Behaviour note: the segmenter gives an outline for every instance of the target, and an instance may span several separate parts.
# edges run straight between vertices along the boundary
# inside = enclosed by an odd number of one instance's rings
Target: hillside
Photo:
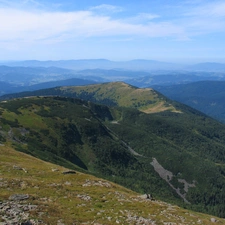
[[[172,99],[188,105],[214,118],[224,123],[225,123],[225,81],[202,81],[200,82],[191,83],[189,84],[175,85],[164,87],[166,86],[154,86],[154,88],[166,96]]]
[[[191,209],[224,217],[225,195],[224,189],[225,161],[225,126],[186,106],[176,103],[170,102],[180,113],[169,110],[148,114],[135,109],[124,107],[109,107],[77,99],[58,97],[33,97],[0,102],[1,114],[0,120],[1,132],[1,144],[10,144],[17,150],[22,151],[39,158],[73,169],[103,177],[143,194],[150,193],[157,199],[175,203]]]
[[[150,88],[141,89],[127,84],[122,82],[109,82],[111,83],[96,84],[84,86],[68,86],[58,87],[50,89],[46,89],[30,92],[25,92],[8,95],[1,96],[0,99],[8,99],[17,97],[36,96],[54,96],[52,95],[69,97],[78,98],[97,103],[105,104],[110,106],[114,106],[129,107],[138,109],[146,113],[151,113],[168,110],[173,111],[177,111],[169,102],[164,96]]]
[[[158,200],[152,201],[141,195],[110,182],[76,171],[72,171],[60,166],[42,161],[31,156],[16,151],[10,147],[6,146],[0,146],[1,161],[0,168],[0,221],[1,225],[10,224],[83,224],[101,224],[160,224],[216,224],[225,224],[224,219],[217,218],[213,216],[192,212]]]

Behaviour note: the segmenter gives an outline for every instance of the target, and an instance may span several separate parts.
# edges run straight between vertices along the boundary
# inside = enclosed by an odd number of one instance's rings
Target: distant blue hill
[[[76,78],[72,78],[70,79],[62,80],[46,82],[28,86],[15,86],[5,82],[0,82],[0,96],[3,95],[13,93],[15,93],[27,91],[33,91],[41,89],[46,89],[61,86],[80,86],[92,84],[95,84],[96,82],[92,80],[82,79]]]
[[[216,72],[220,71],[221,72],[225,72],[225,64],[212,62],[208,62],[204,63],[201,63],[193,65],[186,67],[186,69],[190,70],[207,71],[212,71]]]
[[[108,69],[135,70],[149,71],[156,70],[183,70],[200,71],[204,71],[225,72],[225,64],[221,63],[211,62],[200,63],[187,66],[182,64],[165,62],[153,60],[137,59],[126,61],[112,61],[105,59],[83,59],[75,60],[59,60],[55,61],[51,60],[44,61],[34,60],[16,61],[6,62],[0,62],[0,65],[12,66],[23,67],[56,67],[60,68],[76,70],[93,69],[105,69],[110,70]]]
[[[171,99],[172,99],[190,106],[224,123],[225,123],[225,81],[200,81],[198,82],[185,84],[166,86],[153,86],[153,88]]]
[[[0,95],[2,95],[6,93],[11,93],[11,90],[14,90],[15,86],[12,84],[5,82],[0,81]]]
[[[127,61],[112,61],[105,59],[82,59],[80,60],[69,60],[47,61],[43,61],[33,60],[8,62],[8,63],[4,62],[4,65],[13,66],[34,67],[57,67],[71,69],[75,70],[92,69],[116,69],[137,70],[161,70],[176,69],[180,69],[183,67],[177,64],[157,61],[153,60],[144,60],[140,59]]]
[[[96,82],[92,80],[88,80],[77,78],[72,78],[70,79],[62,80],[46,82],[34,85],[28,86],[23,88],[19,88],[23,91],[31,91],[36,90],[49,88],[61,86],[80,86],[92,84],[96,84]]]
[[[74,71],[72,70],[62,68],[52,67],[25,67],[21,66],[13,67],[6,66],[2,65],[4,66],[0,66],[0,81],[11,83],[18,86],[23,85],[29,85],[37,83],[49,81],[54,80],[58,80],[63,78],[67,79],[73,75],[74,75]]]

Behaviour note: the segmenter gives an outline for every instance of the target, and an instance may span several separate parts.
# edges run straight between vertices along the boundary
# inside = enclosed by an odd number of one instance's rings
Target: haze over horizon
[[[138,2],[134,0],[123,2],[117,0],[111,1],[105,1],[97,0],[78,2],[70,0],[61,1],[57,0],[53,2],[49,0],[0,0],[0,18],[2,22],[0,25],[0,46],[1,54],[0,61],[15,60],[56,60],[79,59],[95,59],[102,58],[114,61],[125,61],[135,59],[143,59],[182,63],[215,62],[225,63],[224,54],[225,47],[223,43],[225,32],[225,2],[218,0],[213,1],[205,0],[186,0],[179,2],[174,0],[168,1],[164,0],[154,1],[139,0]]]

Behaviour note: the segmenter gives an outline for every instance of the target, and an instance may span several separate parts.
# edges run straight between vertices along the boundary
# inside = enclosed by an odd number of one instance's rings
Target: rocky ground
[[[95,212],[96,216],[92,219],[97,218],[102,216],[102,219],[107,222],[103,223],[95,222],[95,220],[85,222],[79,224],[93,224],[97,225],[110,224],[116,224],[155,225],[159,224],[168,225],[173,225],[202,224],[202,225],[215,223],[216,224],[225,224],[223,219],[219,220],[212,217],[209,219],[207,224],[205,220],[204,221],[198,218],[196,222],[196,215],[186,212],[182,216],[176,213],[178,207],[162,202],[158,201],[154,201],[154,203],[161,207],[158,211],[153,214],[149,214],[148,216],[141,216],[146,213],[139,211],[135,212],[129,208],[127,209],[124,208],[119,210],[119,211],[113,208],[109,209],[107,208],[103,208],[99,210],[92,208],[88,208],[89,211]],[[8,200],[0,202],[0,215],[1,220],[0,225],[43,225],[48,224],[41,219],[44,212],[41,211],[42,206],[30,204],[27,199],[33,198],[27,194],[15,194],[10,196]],[[130,198],[127,198],[127,196],[120,192],[115,191],[115,192],[108,192],[109,199],[113,196],[118,201],[120,205],[132,204],[145,203],[147,208],[152,201],[148,195],[143,195]],[[92,197],[86,194],[77,194],[77,198],[81,199],[83,203],[81,204],[77,204],[76,208],[83,208],[88,206],[87,202],[88,203],[95,201]],[[96,181],[86,180],[82,187],[98,186],[101,187],[111,187],[110,183],[100,180]],[[57,225],[67,225],[65,219],[58,219]],[[163,218],[160,222],[157,222],[156,218],[160,216]],[[43,199],[43,203],[48,200],[47,198]],[[107,201],[107,195],[103,198]],[[74,225],[79,223],[73,222]]]
[[[19,224],[24,225],[28,225],[45,224],[41,221],[36,219],[31,219],[32,217],[31,213],[38,210],[38,206],[29,204],[26,200],[29,199],[30,196],[26,194],[15,194],[11,196],[10,197],[8,201],[6,201],[0,202],[0,212],[1,220],[4,222],[0,222],[0,225],[17,225]]]

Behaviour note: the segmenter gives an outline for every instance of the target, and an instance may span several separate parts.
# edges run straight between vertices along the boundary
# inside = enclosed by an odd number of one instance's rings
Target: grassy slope
[[[67,224],[92,224],[93,222],[97,224],[137,224],[138,218],[143,221],[148,220],[155,221],[155,224],[216,224],[211,221],[212,216],[202,214],[193,212],[159,201],[152,201],[140,198],[138,194],[122,187],[107,181],[85,174],[78,172],[75,174],[62,174],[66,169],[57,165],[45,162],[31,156],[16,151],[10,147],[4,146],[0,146],[0,153],[1,157],[0,166],[0,184],[4,183],[6,186],[0,186],[0,201],[5,202],[12,195],[16,193],[21,194],[29,194],[29,199],[25,201],[32,205],[38,205],[37,209],[30,213],[29,218],[42,221],[46,224],[57,224],[57,220]],[[223,219],[216,218],[218,224],[225,224]],[[27,173],[22,170],[17,170],[13,168],[16,166],[26,169]],[[84,200],[84,196],[89,196],[90,200]]]

